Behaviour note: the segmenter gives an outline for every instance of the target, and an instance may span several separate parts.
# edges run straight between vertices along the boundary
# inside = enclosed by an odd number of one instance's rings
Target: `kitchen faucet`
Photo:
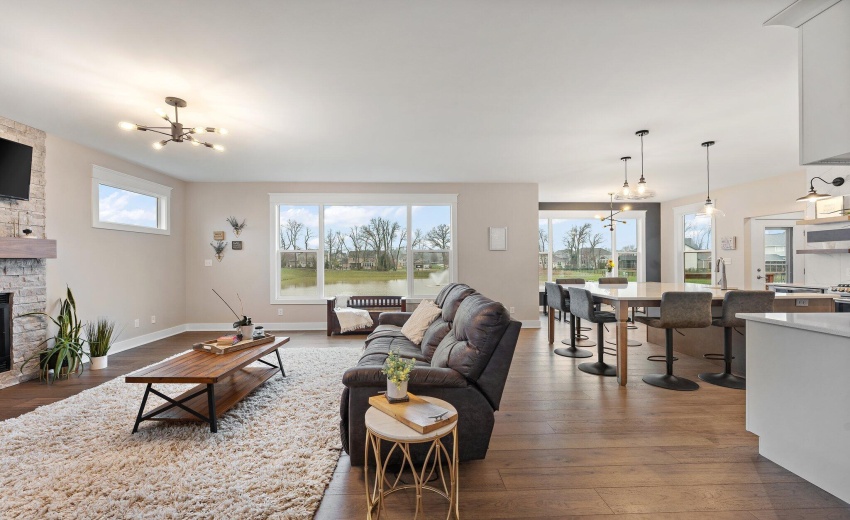
[[[719,257],[716,262],[715,272],[720,273],[717,282],[721,290],[727,290],[727,285],[726,269],[724,259],[721,257]]]

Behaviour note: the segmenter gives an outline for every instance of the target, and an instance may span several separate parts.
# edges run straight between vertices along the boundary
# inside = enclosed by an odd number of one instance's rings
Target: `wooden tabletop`
[[[274,341],[235,352],[221,355],[194,350],[135,372],[125,377],[125,383],[190,383],[215,384],[241,368],[271,353],[289,341],[290,337],[276,337]]]
[[[563,287],[583,288],[589,290],[593,296],[606,301],[625,301],[639,303],[660,302],[662,293],[672,291],[699,292],[710,292],[714,301],[722,301],[725,295],[730,290],[722,290],[716,287],[702,284],[688,283],[632,282],[625,284],[600,284],[596,282],[588,282],[584,284],[562,284]],[[776,299],[791,298],[830,298],[834,296],[818,293],[789,293],[789,294],[776,294]]]

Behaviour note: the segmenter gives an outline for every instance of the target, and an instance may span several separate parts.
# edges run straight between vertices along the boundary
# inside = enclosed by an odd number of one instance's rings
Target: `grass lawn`
[[[405,270],[389,271],[357,270],[324,270],[325,284],[347,283],[378,282],[400,280],[406,280],[407,274]],[[281,282],[283,286],[296,285],[316,285],[316,270],[304,268],[281,268]],[[427,279],[431,273],[440,272],[436,270],[414,270],[414,279]]]

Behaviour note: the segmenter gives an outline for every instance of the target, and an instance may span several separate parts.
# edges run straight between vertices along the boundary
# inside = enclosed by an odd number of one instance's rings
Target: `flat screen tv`
[[[32,147],[23,144],[0,138],[0,197],[28,200],[32,165]]]

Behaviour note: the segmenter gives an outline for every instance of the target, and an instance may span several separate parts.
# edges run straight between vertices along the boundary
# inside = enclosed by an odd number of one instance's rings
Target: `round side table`
[[[450,501],[447,519],[454,517],[459,520],[458,487],[458,452],[457,415],[453,422],[430,433],[421,434],[379,410],[370,407],[365,414],[366,434],[364,471],[367,503],[367,519],[378,519],[384,509],[384,498],[395,492],[407,489],[416,489],[416,519],[422,510],[422,494],[424,490],[435,492]],[[418,472],[413,462],[410,452],[410,444],[431,443],[426,456]],[[402,462],[396,478],[391,482],[386,475],[386,465],[392,455],[397,452],[401,454]],[[420,396],[424,399],[434,404],[456,412],[455,408],[447,402],[433,397]],[[405,484],[400,481],[405,466],[409,467],[413,476],[414,484]],[[375,463],[375,478],[370,482],[368,462],[371,450]],[[453,445],[451,455],[442,442],[442,438],[452,434]],[[385,458],[381,457],[381,444],[383,440],[392,444]],[[427,484],[435,474],[439,476],[435,487]],[[448,472],[444,471],[443,462],[448,464]]]

